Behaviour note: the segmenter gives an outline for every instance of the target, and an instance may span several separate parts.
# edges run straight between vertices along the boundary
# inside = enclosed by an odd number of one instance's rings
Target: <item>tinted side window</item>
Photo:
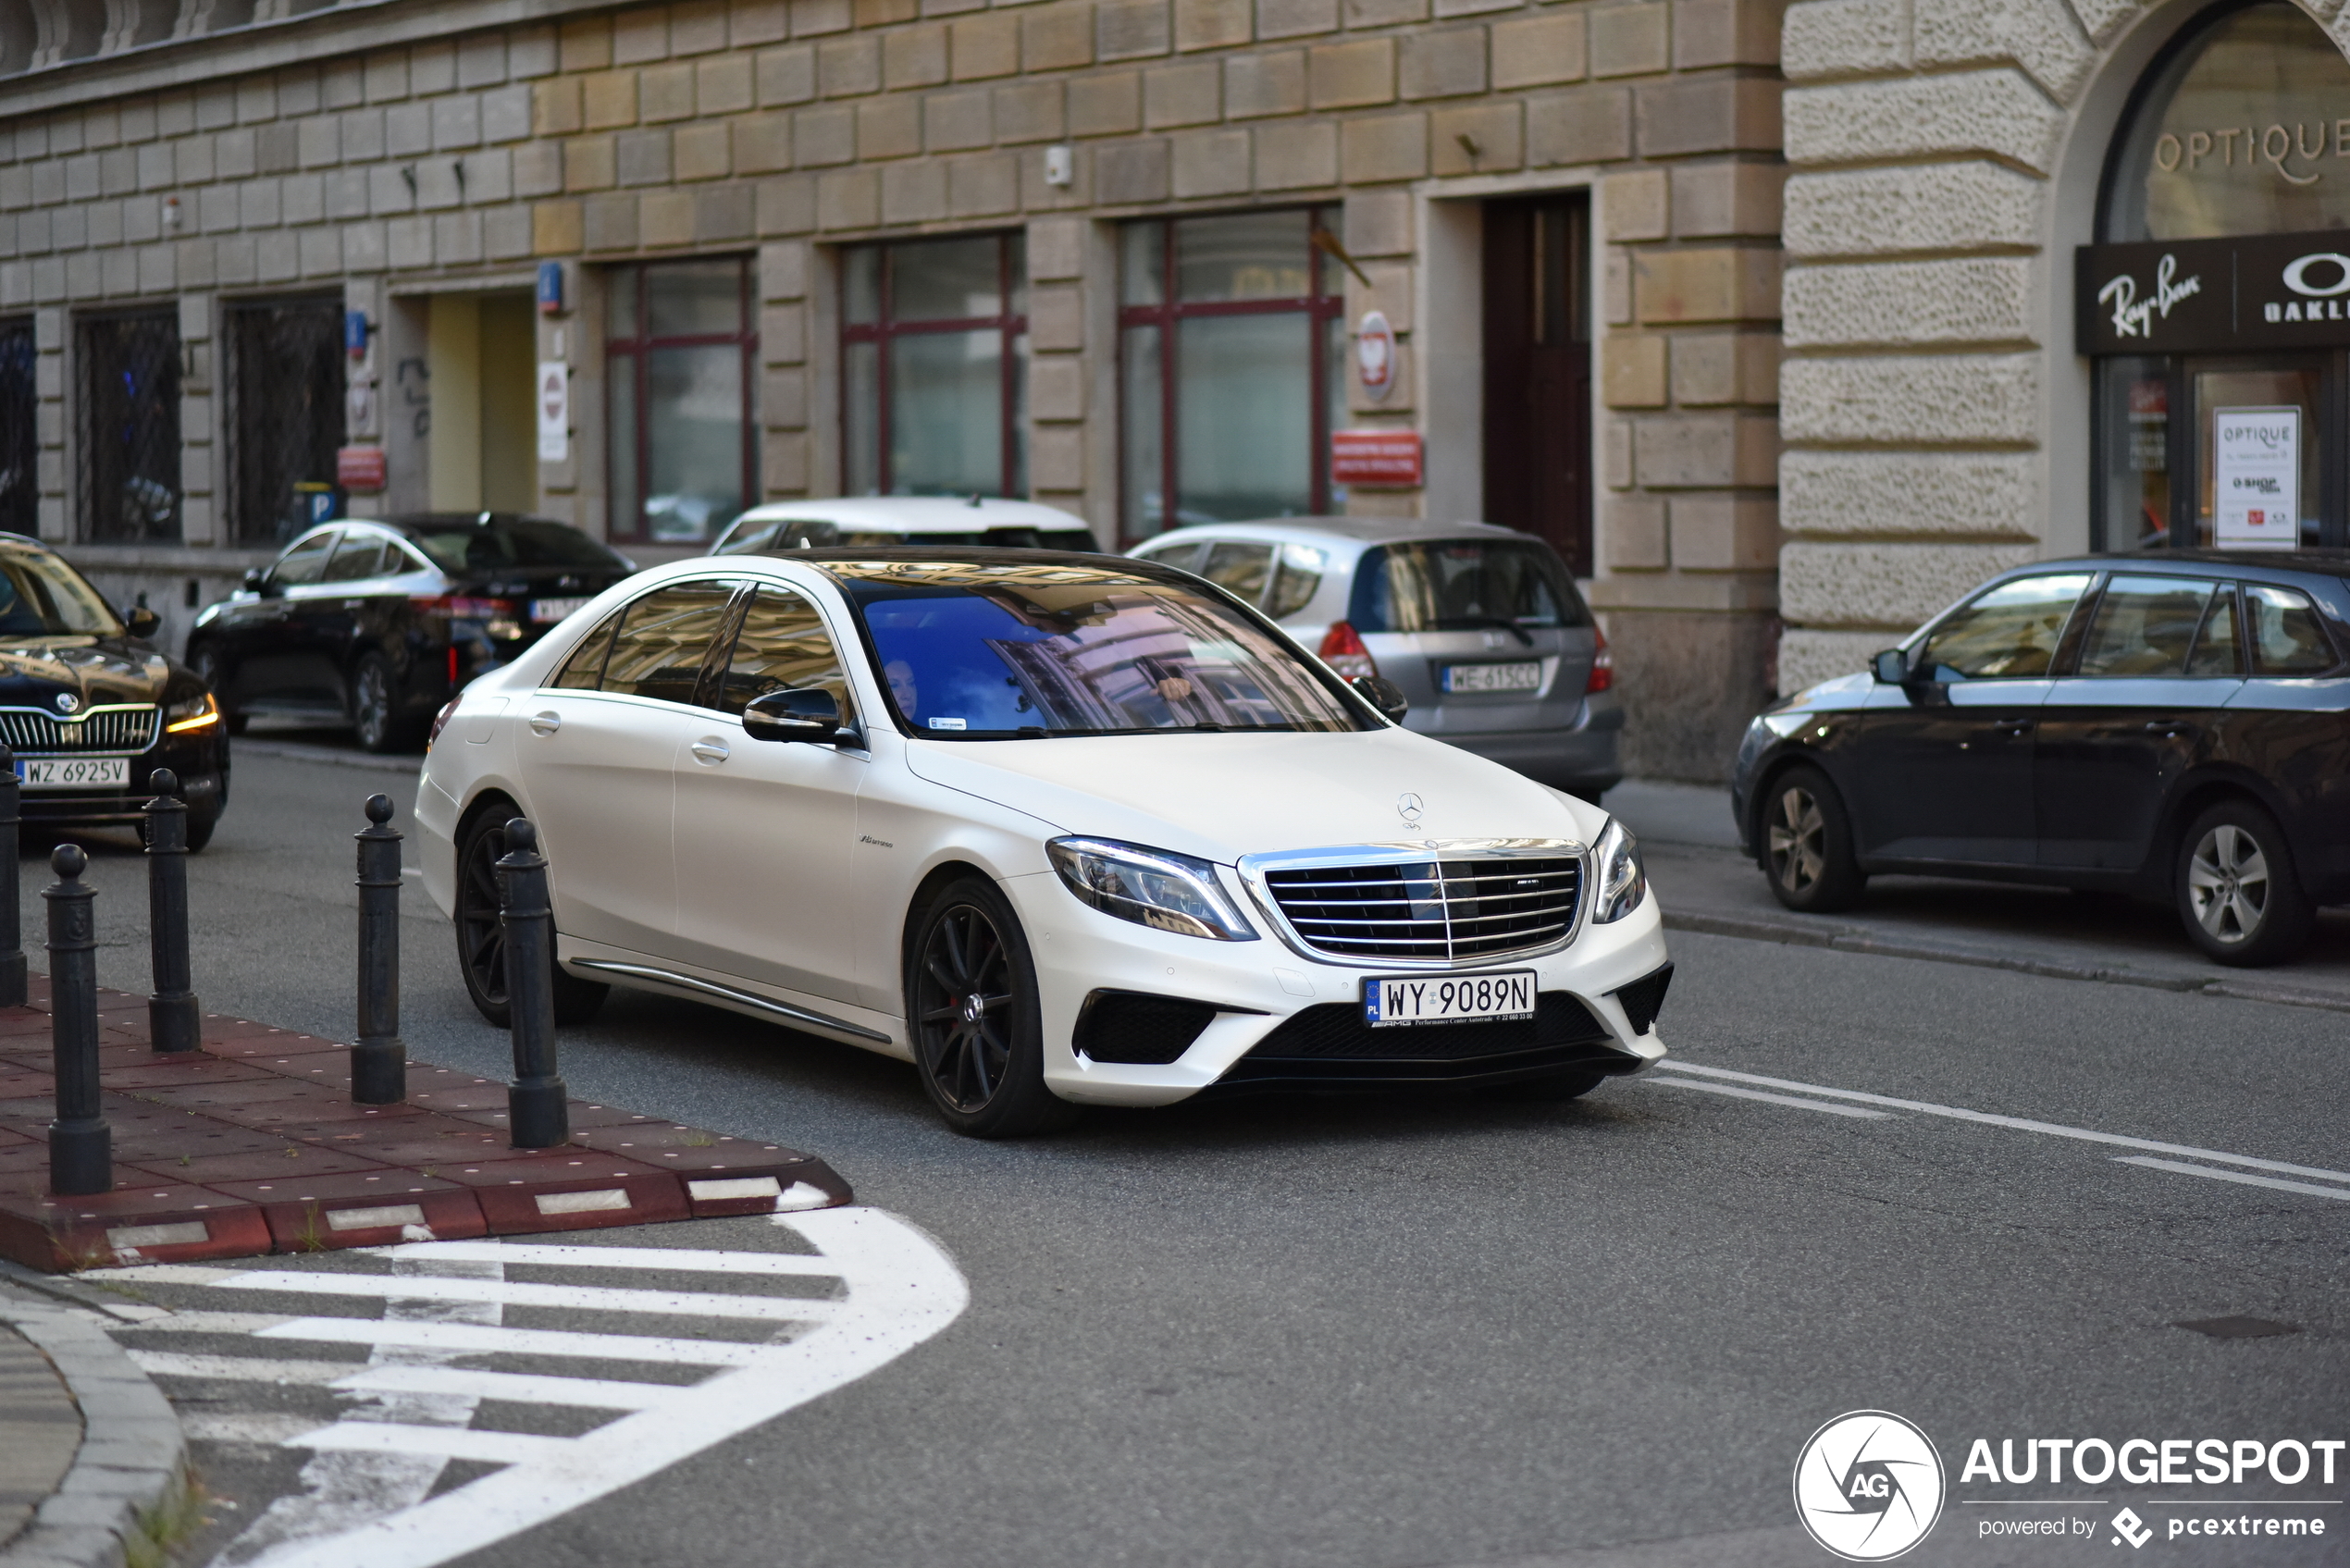
[[[2086,573],[2024,578],[1998,586],[1954,613],[1933,632],[1921,649],[1916,667],[1923,676],[1942,680],[2046,676],[2069,617],[2090,579]]]
[[[2190,650],[2214,590],[2214,583],[2169,577],[2116,575],[2109,580],[2099,600],[2083,646],[2078,673],[2084,676],[2141,677],[2180,676],[2187,673]]]
[[[1196,571],[1199,557],[1205,547],[1195,542],[1192,542],[1159,549],[1142,552],[1141,558],[1187,571]]]
[[[340,536],[340,531],[332,531],[299,544],[286,554],[271,570],[269,580],[273,586],[283,586],[314,584],[320,580],[334,544]]]
[[[748,606],[714,705],[724,711],[739,715],[750,700],[774,689],[817,688],[831,691],[845,715],[849,711],[848,690],[835,648],[814,606],[789,588],[761,585]]]
[[[362,580],[380,574],[384,546],[377,537],[362,534],[352,534],[337,548],[321,580],[328,583]]]
[[[625,607],[605,617],[565,661],[551,685],[555,688],[594,690],[600,687],[608,656],[617,630],[627,611]]]
[[[691,703],[703,664],[737,583],[723,580],[699,580],[664,586],[631,602],[625,612],[600,682],[601,690]]]
[[[2247,628],[2250,634],[2254,673],[2270,676],[2305,676],[2323,673],[2334,668],[2339,659],[2324,630],[2316,608],[2307,597],[2293,589],[2247,584],[2245,592]]]
[[[1264,607],[1271,618],[1281,621],[1304,609],[1317,593],[1328,560],[1326,552],[1309,546],[1294,543],[1283,546],[1278,557],[1275,585]]]
[[[1199,569],[1200,574],[1253,605],[1261,603],[1271,570],[1272,547],[1266,544],[1229,542],[1212,544],[1207,552],[1205,565]]]
[[[2186,672],[2191,675],[2242,675],[2243,662],[2237,633],[2236,593],[2232,585],[2221,584],[2208,612]]]

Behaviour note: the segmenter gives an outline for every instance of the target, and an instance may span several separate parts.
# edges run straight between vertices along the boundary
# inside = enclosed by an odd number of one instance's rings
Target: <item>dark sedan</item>
[[[186,806],[189,847],[208,844],[229,796],[229,755],[220,712],[198,676],[143,640],[158,622],[144,607],[119,613],[70,564],[34,539],[0,533],[0,736],[12,750],[22,792],[20,813],[28,828],[142,823],[152,772],[164,767],[176,772]]]
[[[2004,574],[1874,661],[1872,672],[1824,683],[1760,716],[1748,730],[1737,762],[1732,800],[1741,837],[1789,908],[1825,911],[1852,904],[1872,872],[1918,872],[2149,894],[2173,900],[2189,938],[2220,963],[2259,966],[2290,957],[2307,941],[2318,906],[2350,901],[2350,551],[2177,551],[2043,562]]]
[[[566,524],[542,519],[486,512],[337,521],[302,535],[268,569],[249,574],[242,591],[203,611],[189,638],[187,659],[219,696],[233,733],[255,713],[351,724],[363,747],[379,753],[415,746],[435,712],[470,680],[510,661],[585,601],[635,571],[634,563]]]

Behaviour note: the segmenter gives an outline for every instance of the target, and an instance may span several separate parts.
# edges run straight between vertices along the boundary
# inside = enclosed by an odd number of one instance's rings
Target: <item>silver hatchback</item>
[[[1591,800],[1621,780],[1617,737],[1625,718],[1613,689],[1613,659],[1564,562],[1540,538],[1489,525],[1339,517],[1287,519],[1188,526],[1156,537],[1129,553],[1194,572],[1258,607],[1343,676],[1378,674],[1396,684],[1410,702],[1405,726],[1495,760],[1540,782]]]

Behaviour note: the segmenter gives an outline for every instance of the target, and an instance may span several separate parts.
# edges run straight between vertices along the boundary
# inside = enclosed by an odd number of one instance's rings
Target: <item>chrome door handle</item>
[[[2027,719],[2012,719],[1995,722],[1991,727],[2001,734],[2019,735],[2027,732],[2033,728],[2034,721]]]
[[[560,729],[562,722],[559,713],[550,710],[532,715],[528,722],[532,733],[542,737],[553,735]]]
[[[2185,722],[2168,720],[2148,721],[2142,726],[2145,732],[2174,736],[2187,733],[2193,727]]]
[[[707,739],[692,743],[689,749],[701,761],[713,764],[726,760],[730,754],[728,747],[721,742]]]

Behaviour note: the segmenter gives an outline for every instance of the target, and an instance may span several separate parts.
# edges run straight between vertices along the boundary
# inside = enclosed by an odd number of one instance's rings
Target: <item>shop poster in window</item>
[[[2301,411],[2295,406],[2216,409],[2214,414],[2216,543],[2222,548],[2295,549],[2299,545]]]

